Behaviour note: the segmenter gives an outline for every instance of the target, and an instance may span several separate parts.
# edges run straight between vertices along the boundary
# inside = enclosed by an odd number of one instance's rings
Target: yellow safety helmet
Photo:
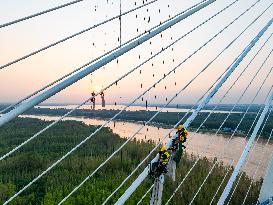
[[[180,130],[186,127],[183,126],[185,125],[179,125],[178,128]]]
[[[166,151],[167,149],[167,148],[164,144],[161,148],[161,151]]]

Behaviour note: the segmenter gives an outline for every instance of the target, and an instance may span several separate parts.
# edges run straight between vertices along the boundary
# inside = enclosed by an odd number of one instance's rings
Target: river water
[[[224,164],[230,164],[233,159],[236,164],[247,142],[245,139],[246,138],[235,136],[229,141],[230,135],[225,136],[221,135],[214,136],[214,134],[189,132],[189,138],[187,146],[187,152],[196,155],[205,156],[209,158],[213,158],[216,156],[224,156],[217,158],[221,158]],[[242,169],[252,178],[258,164],[260,160],[263,160],[259,169],[255,177],[253,178],[258,179],[264,175],[265,170],[267,166],[267,163],[270,158],[273,148],[273,144],[270,142],[266,149],[265,148],[266,140],[259,140],[259,142],[255,143],[255,147],[253,146],[248,158],[248,164]],[[128,138],[138,130],[142,125],[142,123],[120,121],[116,121],[115,123],[112,122],[107,125],[113,132],[119,135],[123,138]],[[167,135],[166,140],[168,140],[168,133],[169,129],[162,128],[158,128],[153,126],[145,126],[135,137],[139,140],[145,140],[143,141],[152,140],[158,142],[162,137]],[[72,120],[79,121],[83,122],[88,125],[100,125],[106,122],[105,120],[95,119],[91,119],[79,117],[68,117],[64,120]],[[60,117],[52,116],[24,115],[20,117],[27,118],[35,118],[47,121],[57,120]],[[265,149],[265,153],[263,156],[262,154]],[[172,136],[174,132],[172,132],[171,135]]]

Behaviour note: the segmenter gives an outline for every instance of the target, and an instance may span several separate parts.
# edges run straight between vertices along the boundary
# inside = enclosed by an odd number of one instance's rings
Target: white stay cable
[[[210,205],[212,204],[214,199],[219,191],[226,178],[228,175],[228,174],[231,170],[232,166],[234,162],[234,159],[232,159],[230,163],[230,166],[229,166],[227,171],[222,180],[215,193],[210,203]]]

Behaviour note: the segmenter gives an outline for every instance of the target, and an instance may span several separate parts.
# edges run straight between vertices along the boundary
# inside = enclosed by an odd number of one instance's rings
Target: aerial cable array
[[[76,191],[89,179],[107,162],[126,144],[144,127],[146,125],[163,109],[176,97],[180,94],[180,92],[184,90],[188,85],[202,73],[208,66],[207,66],[202,70],[200,71],[198,75],[197,75],[180,91],[174,96],[171,99],[167,104],[163,107],[151,118],[146,122],[145,123],[135,134],[128,138],[128,140],[118,149],[106,160],[94,171],[88,177],[83,180],[83,182],[78,185],[68,196],[63,199],[60,204],[62,203]],[[166,75],[167,77],[173,70]],[[207,64],[210,65],[211,63]],[[205,43],[204,45],[206,45]],[[180,64],[179,65],[180,67]],[[106,201],[107,203],[107,200]]]
[[[56,10],[60,10],[59,9],[67,7],[80,2],[85,1],[83,0],[77,0],[69,2],[65,4],[64,4],[51,8],[47,10],[42,11],[28,16],[20,18],[10,22],[6,23],[0,25],[0,29],[5,27],[10,26],[17,23],[33,18],[44,14],[49,13]]]
[[[251,103],[248,107],[247,110],[247,112],[250,108],[250,106],[251,106],[258,95],[261,89],[265,82],[268,78],[272,71],[273,66],[266,76],[263,82],[262,83],[262,84],[254,97]],[[258,71],[252,79],[251,82],[252,82],[257,75],[257,74],[263,66],[265,62],[266,62],[268,58],[271,54],[273,52],[270,52],[270,53],[262,64]],[[244,114],[233,133],[231,137],[233,136],[239,127],[242,121],[245,116],[245,114]],[[245,90],[243,94],[244,94],[249,87],[250,83]],[[259,50],[254,57],[258,56],[256,55],[261,51]],[[272,33],[269,38],[268,38],[266,42],[267,42],[272,35]],[[262,47],[266,44],[264,44],[261,48],[264,48]],[[253,58],[252,60],[249,62],[252,62]],[[231,111],[235,108],[233,106],[233,109]],[[247,68],[249,65],[248,63]],[[239,100],[238,102],[236,104],[238,104]],[[201,125],[200,128],[202,125],[201,123]],[[235,106],[237,105],[233,105]],[[223,123],[222,124],[223,126]]]
[[[78,148],[89,139],[93,136],[107,124],[111,121],[120,113],[124,110],[124,109],[122,110],[108,121],[103,125],[99,128],[93,133],[79,144],[71,150],[65,155],[53,164],[50,167],[37,177],[35,179],[22,189],[16,194],[15,193],[14,198],[36,181],[44,175],[59,163],[64,159]],[[171,71],[162,78],[156,83],[153,85],[141,95],[136,99],[138,99],[144,94],[154,87],[154,85],[161,82],[167,76],[172,73],[174,69]],[[148,124],[163,108],[159,111],[147,122],[144,124]],[[177,97],[177,95],[176,95],[164,106],[166,107],[173,99]],[[196,78],[206,69],[204,69],[194,78]],[[140,130],[140,129],[134,134],[135,136]],[[134,103],[132,102],[127,106],[127,107]],[[187,86],[192,82],[193,81],[190,81]],[[185,86],[180,92],[186,88]],[[179,68],[178,67],[177,65],[175,69]],[[141,129],[144,127],[143,125]],[[126,143],[129,141],[128,139]],[[129,139],[132,138],[131,136]],[[12,199],[13,198],[9,199],[12,200]],[[205,43],[204,45],[206,45]]]
[[[262,46],[250,61],[250,62],[240,74],[237,78],[225,93],[218,103],[209,114],[205,119],[200,125],[197,129],[195,133],[197,133],[199,130],[218,106],[224,99],[233,87],[238,81],[242,75],[253,61],[254,59],[263,47],[264,47],[265,43]],[[217,135],[228,118],[239,102],[242,97],[245,93],[247,89],[245,89],[245,90],[237,102],[230,111],[225,119],[222,123],[220,127],[217,131],[215,135]],[[180,183],[178,187],[173,194],[169,199],[167,203],[168,204],[173,197],[174,195],[181,186],[184,181],[188,175],[196,165],[200,158],[198,158],[190,170],[183,179],[181,183]],[[204,153],[208,150],[211,145],[212,141],[213,143],[213,138],[212,136],[210,140],[207,144],[202,152],[203,153]],[[267,75],[267,76],[262,85],[263,85],[265,81],[268,77],[270,75]],[[256,97],[255,97],[252,103],[253,103]],[[247,112],[250,107],[250,105],[247,110]],[[266,41],[266,43],[269,39],[269,38]],[[244,114],[243,118],[245,116]],[[190,142],[189,140],[188,143]]]
[[[49,89],[33,98],[28,100],[27,102],[23,102],[14,109],[7,113],[3,115],[0,119],[0,126],[1,126],[18,116],[27,110],[31,108],[49,98],[69,86],[75,83],[89,74],[98,69],[127,52],[131,50],[150,39],[158,34],[183,20],[214,2],[216,0],[209,0],[199,5],[191,7],[193,9],[187,9],[190,11],[185,12],[185,11],[178,15],[174,18],[163,23],[156,28],[149,31],[127,44],[121,47],[115,51],[109,54],[104,56],[99,60],[82,70],[75,74],[71,76],[65,80]]]
[[[44,171],[44,173],[45,173],[45,172]]]
[[[82,34],[86,32],[90,31],[93,29],[103,25],[116,19],[119,19],[121,15],[122,16],[129,14],[135,11],[159,1],[160,0],[153,0],[149,2],[132,9],[125,12],[120,15],[117,15],[99,23],[91,26],[80,31],[64,38],[41,48],[23,56],[5,64],[0,66],[0,70],[10,66],[21,61],[26,59],[41,52],[57,45]],[[84,0],[80,0],[82,1]]]
[[[166,205],[170,202],[176,193],[180,188],[186,179],[192,171],[197,164],[200,159],[199,157],[194,163],[193,165],[184,177],[177,187],[169,198],[166,203]],[[210,140],[207,144],[200,155],[198,156],[200,156],[207,151],[213,138],[211,136],[211,141]],[[201,125],[205,123],[203,123],[197,128],[196,132],[198,132],[198,130],[203,126]],[[219,127],[216,132],[216,134],[220,131]],[[255,119],[252,124],[254,125],[255,121]],[[258,115],[257,113],[256,118]],[[189,140],[188,143],[190,142]],[[213,136],[215,136],[214,134]]]
[[[17,102],[13,104],[12,104],[0,111],[0,113],[4,113],[5,112],[11,108],[13,108],[21,103],[26,100],[30,98],[44,90],[66,78],[80,70],[94,62],[100,58],[100,56],[92,61],[88,63],[87,63],[73,71],[56,80],[40,89],[29,95]],[[162,52],[169,48],[176,43],[201,26],[210,20],[210,19],[222,12],[222,10],[216,14],[205,21],[178,39],[168,46],[164,48],[159,52],[152,56],[144,62],[142,63],[144,64],[152,59]],[[241,33],[234,41],[238,38],[255,22],[273,5],[271,3],[253,22],[246,27],[244,31],[241,32]],[[126,74],[122,77],[117,80],[116,80],[115,84],[116,83],[131,73],[138,68],[137,66],[136,68],[132,70]],[[104,55],[103,56],[112,52],[118,48],[116,48],[108,52]],[[238,1],[236,0],[231,4],[226,7],[228,7],[232,5],[234,3]],[[103,89],[105,90],[111,86],[107,87]],[[87,102],[90,101],[91,98],[87,100]],[[129,41],[123,44],[124,45],[129,42]],[[225,10],[225,9],[226,8],[222,9]],[[82,103],[81,107],[83,105]],[[140,67],[141,65],[138,66]]]
[[[242,98],[245,94],[249,87],[257,76],[258,72],[259,73],[263,66],[265,62],[268,59],[269,55],[260,67],[253,77],[238,100],[229,113],[221,125],[216,134],[218,134],[218,131],[220,131],[222,127],[229,117],[231,113],[232,112],[233,112],[235,108],[239,103]],[[222,159],[222,158],[225,153],[226,149],[228,146],[231,140],[237,131],[243,120],[248,112],[248,111],[250,107],[253,103],[257,96],[257,94],[253,99],[251,103],[244,114],[241,118],[239,122],[229,139],[227,143],[218,157],[216,158],[218,159]],[[201,190],[206,181],[214,169],[217,164],[217,160],[215,160],[212,167],[209,172],[208,174],[202,183],[199,187],[198,191],[195,194],[190,204],[192,204],[198,194]],[[267,78],[271,72],[271,70],[270,70],[268,76],[267,74]],[[262,86],[264,85],[263,83]],[[265,79],[267,79],[266,77]]]
[[[202,25],[203,25],[210,20],[238,1],[239,0],[235,0],[230,4],[223,9],[218,12],[188,32],[177,39],[167,46],[162,49],[146,60],[138,65],[121,77],[110,84],[106,87],[101,90],[101,92],[103,92],[114,85],[121,80],[126,77],[133,72],[155,57],[169,48],[191,33]],[[232,21],[226,26],[218,32],[190,55],[168,73],[157,81],[148,89],[141,95],[135,99],[132,103],[125,107],[110,120],[108,121],[110,122],[122,113],[122,112],[133,104],[144,95],[152,89],[155,85],[159,83],[172,73],[174,71],[178,68],[195,54],[203,48],[210,42],[232,25],[233,23],[239,19],[242,15],[239,16]],[[93,98],[100,94],[100,92],[99,92],[85,100],[85,101],[74,108],[61,117],[56,120],[49,125],[15,148],[6,154],[1,157],[0,156],[0,161],[4,159],[32,140],[37,137],[45,131],[56,124],[63,119],[69,115],[77,109],[88,102]],[[244,33],[252,24],[258,20],[258,19],[265,11],[260,15],[250,24],[235,38],[208,64],[201,70],[204,71],[215,61],[223,54],[224,50],[225,51]],[[248,9],[242,14],[246,14],[245,13],[250,10]],[[251,9],[258,1],[250,7]]]
[[[204,0],[171,18],[169,14],[169,19],[121,45],[121,17],[136,10],[158,1],[154,0],[148,3],[142,5],[124,13],[121,12],[121,0],[120,1],[120,13],[116,16],[73,35],[34,52],[0,67],[2,69],[67,40],[103,24],[118,18],[120,23],[119,46],[92,61],[69,73],[14,104],[9,106],[0,112],[3,113],[14,107],[14,109],[3,115],[0,119],[0,127],[29,109],[40,103],[98,69],[155,36],[179,22],[215,2],[217,0]],[[158,143],[151,151],[121,183],[106,199],[102,204],[106,204],[110,199],[127,181],[149,158],[163,142],[182,121],[191,113],[184,124],[187,129],[199,113],[210,101],[234,71],[240,64],[272,24],[273,20],[272,18],[243,50],[232,63],[209,88],[191,109],[190,108],[182,118],[178,117],[178,121]],[[239,19],[257,5],[262,0],[258,0],[221,30],[157,81],[112,117],[100,126],[92,133],[55,162],[16,193],[3,204],[7,204],[13,200],[56,166],[96,134],[104,127],[115,120],[120,114],[140,99],[143,101],[143,96],[149,92],[196,54]],[[250,27],[271,7],[272,3],[238,35],[211,61],[200,71],[184,86],[169,99],[155,114],[146,121],[129,136],[125,142],[121,145],[105,160],[89,175],[64,198],[58,204],[62,204],[86,182],[92,177],[116,154],[142,130],[147,125],[175,99],[193,83],[214,62]],[[228,5],[176,40],[153,55],[129,71],[97,93],[93,92],[92,96],[80,104],[16,147],[6,154],[0,157],[0,162],[53,126],[82,106],[99,95],[104,99],[104,91],[117,84],[119,81],[128,76],[143,65],[148,62],[215,17],[239,1],[235,0]],[[259,110],[252,124],[246,137],[249,135],[257,119],[257,122],[250,139],[218,203],[223,204],[230,191],[235,180],[243,164],[259,130],[265,118],[265,120],[259,136],[256,141],[258,141],[269,117],[272,110],[269,106],[273,98],[270,94],[272,87],[267,95],[267,102],[261,114],[262,106]],[[156,156],[125,192],[116,203],[117,205],[124,204],[131,195],[150,173],[152,164],[160,159],[158,153]],[[229,88],[218,103],[204,120],[195,132],[195,134],[199,131],[202,126],[225,98],[269,40],[273,34],[272,33]],[[256,94],[244,113],[224,148],[220,154],[218,159],[221,159],[232,138],[238,129],[271,73],[273,66],[264,79]],[[164,180],[164,176],[162,173],[159,177],[155,177],[155,182],[143,196],[137,204],[140,204],[142,201],[151,190],[159,196],[157,200],[157,205],[161,204],[161,199]],[[269,58],[273,51],[273,48],[249,83],[214,135],[218,134],[229,117],[239,103],[262,68]],[[1,25],[0,28],[5,27],[79,2],[84,0],[78,0],[23,18]],[[199,156],[166,203],[168,204],[184,182],[200,159]],[[195,194],[190,204],[192,204],[216,165],[217,159],[208,174]],[[211,205],[230,170],[230,167],[212,199]],[[177,138],[177,134],[174,134],[166,146],[168,148],[172,146],[172,141]],[[244,199],[244,204],[252,185],[253,181],[252,179]],[[262,162],[261,159],[253,175],[255,177]],[[161,180],[162,186],[162,190],[157,190],[157,183]],[[209,143],[204,149],[203,153],[210,147]],[[267,145],[272,135],[272,130],[266,144]],[[235,163],[233,158],[231,164]],[[147,99],[146,101],[146,110],[147,108]],[[45,91],[38,95],[41,91]]]
[[[200,103],[198,107],[187,120],[184,124],[187,128],[190,124],[195,118],[199,112],[210,100],[231,74],[244,58],[248,53],[254,46],[261,37],[267,30],[271,24],[270,20],[266,25],[258,34],[249,44],[244,50],[242,54],[231,67],[229,70],[226,74],[216,86],[210,94]],[[126,203],[125,202],[136,189],[148,175],[149,171],[149,167],[146,167],[144,170],[138,177],[125,192],[119,199],[116,203],[117,205],[122,204]],[[173,142],[171,141],[177,137],[176,134],[169,142],[165,147],[169,148],[171,143]],[[152,163],[158,161],[158,155],[150,162]]]
[[[31,184],[30,182],[30,184],[26,186],[20,191],[15,195],[13,195],[15,196],[9,199],[11,200],[19,194],[33,183],[37,180],[39,179],[37,177],[34,181],[33,180]],[[53,167],[52,165],[49,169],[42,173],[43,174],[38,177],[41,177],[43,175],[52,168],[53,168]],[[54,163],[54,167],[56,165],[56,163],[60,162],[60,159],[58,162]],[[78,147],[79,146],[75,147],[74,151],[77,147]],[[9,201],[5,202],[8,203],[8,202]]]

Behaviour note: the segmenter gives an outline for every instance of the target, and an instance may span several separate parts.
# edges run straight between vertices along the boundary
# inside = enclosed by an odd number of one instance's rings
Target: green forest
[[[97,128],[94,126],[88,126],[80,122],[72,121],[66,121],[60,123],[47,131],[40,136],[6,159],[0,162],[0,203],[2,203],[14,194],[58,159],[82,140],[93,132]],[[79,149],[62,162],[49,173],[43,177],[10,203],[13,205],[53,205],[59,202],[77,185],[87,176],[117,148],[125,141],[109,129],[105,127]],[[75,204],[79,205],[90,204],[101,204],[110,194],[131,172],[138,164],[152,149],[155,145],[151,142],[146,142],[133,140],[129,143],[93,177],[86,182],[75,194],[73,194],[65,204]],[[0,156],[6,153],[19,144],[50,123],[35,119],[16,119],[0,128]],[[189,203],[208,173],[215,159],[202,158],[198,163],[197,166],[185,181],[181,188],[174,197],[170,204],[181,205]],[[218,163],[212,174],[208,179],[202,190],[196,198],[193,204],[209,204],[215,192],[228,170],[229,172],[228,177],[233,168],[222,164]],[[185,152],[177,170],[177,180],[173,183],[167,176],[164,188],[163,205],[169,197],[196,160],[196,157]],[[244,172],[241,182],[230,204],[241,204],[251,180]],[[137,190],[131,197],[126,204],[135,205],[153,183],[153,178],[149,177]],[[254,204],[257,199],[262,180],[254,182],[247,199],[246,204]],[[131,180],[122,187],[112,198],[108,204],[113,204],[125,190],[132,181],[138,175],[134,175]],[[144,200],[142,204],[149,204],[149,195]],[[216,204],[219,195],[223,189],[222,186],[213,204]],[[139,171],[143,170],[142,166]]]

